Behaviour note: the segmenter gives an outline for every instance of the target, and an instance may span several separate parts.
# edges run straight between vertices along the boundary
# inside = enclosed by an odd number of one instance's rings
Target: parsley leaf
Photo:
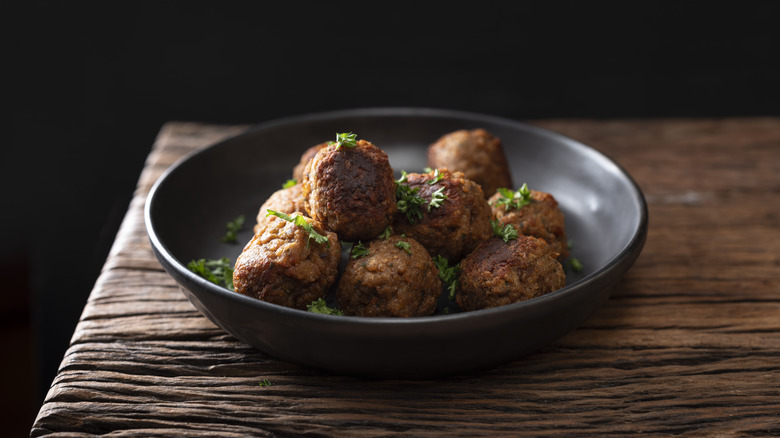
[[[354,245],[353,246],[351,252],[351,259],[355,259],[366,256],[369,254],[369,249],[365,246],[363,245],[361,241],[359,241]]]
[[[444,176],[444,174],[440,172],[438,168],[437,169],[433,169],[429,167],[427,167],[423,169],[427,173],[429,173],[434,172],[433,179],[429,181],[428,182],[429,185],[433,185],[439,182]]]
[[[411,255],[412,253],[411,248],[411,244],[407,242],[398,240],[400,241],[395,243],[395,246],[406,251],[407,253]]]
[[[513,239],[517,239],[518,233],[516,229],[510,224],[503,225],[499,220],[491,220],[491,225],[494,235],[503,239],[504,242],[508,242],[508,241]]]
[[[518,209],[530,204],[532,201],[531,192],[526,183],[524,183],[521,188],[515,191],[505,188],[496,189],[500,195],[499,198],[493,201],[492,205],[504,205],[506,210],[510,210],[511,208]]]
[[[572,257],[569,260],[569,265],[573,271],[577,273],[581,273],[583,271],[584,267],[580,261],[576,258]]]
[[[432,193],[432,198],[428,206],[428,212],[433,208],[439,208],[442,202],[447,199],[446,195],[442,193],[445,187],[442,187]]]
[[[391,226],[388,226],[378,237],[382,238],[382,239],[386,240],[391,236],[393,231]]]
[[[567,267],[571,268],[575,273],[581,273],[584,268],[583,264],[575,257],[570,257],[566,262]],[[567,244],[567,249],[572,251],[573,247],[573,241],[568,239]]]
[[[220,239],[224,243],[233,243],[237,242],[237,234],[243,227],[245,220],[244,215],[240,215],[231,221],[226,224],[226,234]]]
[[[259,386],[268,387],[266,386],[271,386],[274,384],[267,379],[263,379],[263,380],[259,382]]]
[[[266,217],[272,215],[276,216],[282,219],[292,223],[307,232],[309,240],[314,239],[317,244],[325,244],[329,248],[329,241],[327,237],[318,233],[313,229],[312,225],[307,222],[303,216],[297,214],[292,217],[288,215],[271,209],[267,209]],[[307,248],[308,246],[308,240],[307,242]]]
[[[418,195],[419,187],[411,188],[407,183],[408,180],[406,171],[402,171],[402,175],[396,182],[396,199],[398,212],[405,213],[411,225],[423,217],[421,207],[426,201]]]
[[[294,186],[297,184],[297,180],[295,179],[288,179],[282,186],[283,189],[286,189]]]
[[[336,141],[329,141],[328,144],[331,145],[335,145],[337,149],[343,146],[350,148],[356,147],[357,143],[357,135],[353,133],[336,133]]]
[[[191,271],[199,275],[212,283],[225,287],[232,291],[234,290],[233,279],[233,269],[229,258],[224,257],[219,259],[211,260],[204,259],[192,260],[188,263],[187,268]]]
[[[324,299],[320,298],[312,302],[311,304],[307,305],[307,309],[309,312],[328,315],[335,315],[342,316],[343,312],[337,309],[329,307]]]
[[[436,255],[433,260],[439,272],[439,278],[446,286],[449,293],[449,299],[453,301],[458,285],[458,277],[460,270],[459,263],[451,267],[450,267],[446,258],[440,255]]]

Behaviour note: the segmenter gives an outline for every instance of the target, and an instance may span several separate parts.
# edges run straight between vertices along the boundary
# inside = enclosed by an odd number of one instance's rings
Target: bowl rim
[[[187,281],[198,285],[201,289],[245,305],[256,307],[260,311],[277,313],[280,317],[296,319],[303,323],[327,322],[331,324],[370,328],[434,326],[444,324],[453,324],[477,318],[490,319],[507,313],[524,312],[551,301],[561,299],[575,293],[591,284],[603,281],[616,266],[626,262],[630,266],[639,254],[645,242],[649,219],[647,204],[644,195],[636,182],[622,166],[603,153],[583,143],[559,133],[524,122],[498,116],[459,110],[413,107],[369,107],[311,113],[277,118],[253,125],[242,133],[225,138],[205,147],[188,153],[164,170],[150,188],[144,203],[144,220],[148,238],[164,269],[173,276],[174,272]],[[237,293],[212,283],[187,269],[172,253],[160,239],[154,226],[153,215],[157,193],[172,174],[194,157],[269,128],[312,121],[352,117],[419,117],[460,118],[478,122],[482,121],[530,131],[537,135],[554,139],[587,154],[600,163],[614,167],[618,175],[627,182],[633,199],[638,204],[639,216],[638,221],[631,237],[624,246],[603,265],[574,282],[547,294],[528,300],[492,308],[449,314],[403,318],[326,315],[282,306]]]

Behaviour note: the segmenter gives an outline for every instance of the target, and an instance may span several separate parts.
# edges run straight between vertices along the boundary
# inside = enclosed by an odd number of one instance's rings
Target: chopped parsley
[[[336,133],[336,141],[329,141],[328,144],[331,145],[335,145],[337,149],[343,146],[350,148],[356,147],[357,143],[357,135],[353,133]]]
[[[526,183],[524,183],[521,188],[516,191],[506,188],[498,188],[497,190],[500,195],[492,204],[495,205],[505,205],[505,210],[516,209],[520,209],[525,206],[530,204],[532,201],[531,192]]]
[[[584,267],[578,259],[574,257],[570,257],[566,262],[567,266],[572,269],[576,273],[580,273],[583,271]],[[567,244],[567,249],[572,251],[573,245],[573,241],[568,239]]]
[[[319,298],[319,299],[312,302],[311,304],[307,305],[307,309],[309,312],[328,315],[332,315],[343,316],[343,312],[337,309],[332,308],[328,306],[326,302],[323,298]]]
[[[351,252],[351,259],[355,259],[366,256],[369,254],[369,249],[364,245],[363,245],[361,241],[359,241],[354,245],[353,246]]]
[[[222,286],[232,291],[234,290],[233,279],[233,269],[229,258],[223,257],[224,258],[210,260],[206,259],[193,260],[188,263],[187,268],[191,271],[199,275],[212,283]]]
[[[294,186],[297,184],[297,180],[295,179],[288,179],[282,186],[283,189],[286,189]]]
[[[441,187],[432,194],[432,198],[428,206],[428,212],[433,208],[439,208],[442,202],[447,199],[446,195],[442,193],[445,187]]]
[[[274,384],[267,379],[264,379],[259,382],[259,386],[265,387],[273,385]]]
[[[381,238],[385,240],[386,240],[391,236],[393,231],[391,226],[389,226],[378,236]]]
[[[433,169],[429,167],[427,167],[423,170],[427,173],[429,173],[433,172],[433,179],[429,181],[428,182],[429,185],[433,185],[439,182],[444,177],[443,173],[440,172],[438,168],[437,169]]]
[[[395,246],[406,251],[407,253],[411,255],[412,253],[411,248],[411,244],[407,242],[398,240],[400,241],[395,243]]]
[[[449,293],[449,299],[453,301],[458,284],[458,277],[460,270],[459,264],[450,267],[446,258],[440,255],[436,255],[433,260],[439,272],[439,278],[445,285]]]
[[[292,217],[288,215],[271,209],[267,209],[266,217],[272,215],[276,216],[282,219],[292,223],[307,232],[309,240],[314,239],[317,244],[326,244],[329,248],[329,241],[327,237],[318,233],[313,229],[312,225],[307,222],[303,216],[297,214]],[[308,246],[308,239],[307,241],[307,248]]]
[[[426,201],[419,194],[420,187],[411,188],[407,183],[408,179],[408,173],[402,170],[402,176],[396,182],[396,199],[398,211],[405,214],[411,225],[423,217],[423,212],[422,207]],[[432,198],[428,205],[428,212],[433,208],[438,208],[447,197],[443,192],[444,186],[432,193]]]
[[[503,239],[504,242],[508,242],[508,241],[513,239],[517,239],[518,233],[516,229],[510,224],[503,225],[500,220],[491,220],[491,225],[494,235]]]
[[[237,234],[243,227],[245,220],[244,215],[240,215],[231,221],[226,224],[226,234],[220,239],[224,243],[233,243],[237,242]]]
[[[408,179],[406,171],[402,171],[402,175],[396,182],[396,198],[398,211],[405,214],[410,223],[413,224],[424,216],[421,208],[425,201],[418,193],[420,188],[411,188],[407,183]]]
[[[581,273],[583,271],[584,267],[580,261],[576,258],[572,257],[569,260],[569,265],[572,269],[573,271],[577,273]]]

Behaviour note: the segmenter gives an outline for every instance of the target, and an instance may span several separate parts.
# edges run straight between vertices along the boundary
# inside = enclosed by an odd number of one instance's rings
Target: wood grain
[[[595,436],[631,434],[699,436],[780,436],[780,202],[780,118],[740,119],[596,120],[539,120],[530,122],[585,142],[614,159],[632,175],[646,195],[650,210],[650,227],[645,250],[605,305],[578,329],[533,355],[490,371],[435,380],[371,380],[331,375],[276,360],[228,336],[196,311],[154,259],[144,228],[142,210],[146,194],[160,173],[185,154],[244,130],[248,127],[172,122],[163,128],[139,180],[137,190],[102,273],[88,301],[57,376],[33,426],[31,435],[196,436],[501,436],[523,434],[538,436]]]

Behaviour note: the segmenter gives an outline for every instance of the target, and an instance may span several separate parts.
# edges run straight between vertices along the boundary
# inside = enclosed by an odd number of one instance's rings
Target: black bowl
[[[279,359],[341,374],[399,378],[425,378],[488,368],[514,360],[554,341],[581,324],[606,300],[619,279],[637,259],[646,238],[648,215],[645,200],[638,186],[621,167],[594,149],[558,134],[515,121],[479,114],[429,109],[390,108],[349,110],[301,116],[264,123],[245,133],[189,155],[166,171],[151,189],[145,209],[146,227],[156,256],[195,307],[210,320],[239,339]],[[261,204],[287,180],[305,148],[334,138],[337,132],[352,132],[386,150],[394,170],[421,171],[426,165],[426,147],[442,135],[455,130],[483,128],[501,138],[518,188],[525,181],[531,188],[553,193],[565,215],[567,235],[573,242],[572,254],[585,266],[581,272],[568,271],[566,287],[535,299],[491,309],[411,318],[375,318],[323,315],[279,306],[237,294],[209,282],[188,270],[187,263],[192,259],[228,257],[233,262],[251,236],[251,227]],[[247,225],[235,245],[220,242],[226,223],[241,214],[247,217]]]

